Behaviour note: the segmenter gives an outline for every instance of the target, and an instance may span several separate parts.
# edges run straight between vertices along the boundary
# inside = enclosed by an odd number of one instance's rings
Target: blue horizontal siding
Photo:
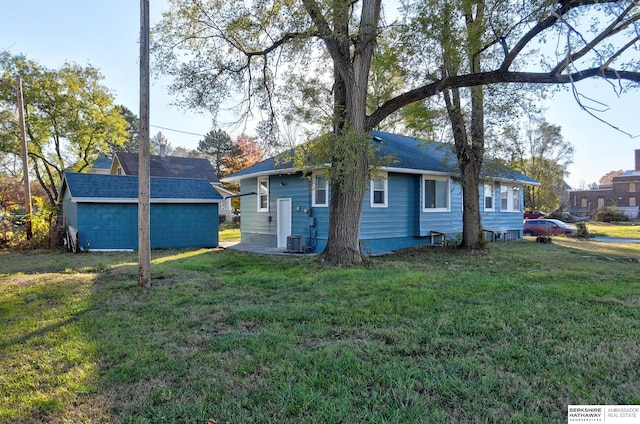
[[[384,208],[371,208],[370,203],[369,186],[366,192],[360,228],[361,244],[365,252],[372,254],[438,242],[440,238],[434,231],[446,233],[450,237],[460,234],[463,228],[462,217],[463,212],[461,184],[457,181],[450,178],[450,212],[424,212],[422,208],[423,196],[422,175],[396,173],[390,172],[388,176],[388,206]],[[241,196],[241,229],[243,243],[272,247],[277,246],[277,198],[290,198],[292,207],[292,235],[305,236],[307,246],[313,245],[312,252],[320,252],[326,247],[329,222],[329,207],[311,207],[311,189],[309,179],[299,174],[270,176],[269,212],[257,212],[257,195]],[[521,235],[522,227],[522,213],[500,212],[497,208],[499,201],[499,185],[494,194],[496,212],[484,212],[483,202],[484,186],[480,185],[480,191],[482,223],[485,227],[507,229]],[[241,193],[257,192],[257,178],[246,178],[241,181]]]
[[[484,185],[480,185],[480,198],[481,222],[482,228],[509,231],[512,238],[522,238],[523,224],[524,196],[520,195],[520,211],[501,211],[500,208],[500,183],[496,183],[494,188],[493,207],[494,211],[485,211],[484,206]]]
[[[421,180],[420,193],[420,201],[418,207],[420,211],[420,236],[431,236],[433,231],[448,233],[462,233],[462,189],[460,185],[456,180],[450,179],[449,187],[450,205],[450,210],[445,212],[426,212],[422,211],[423,199],[424,194]]]
[[[417,227],[418,219],[418,197],[420,193],[420,177],[408,174],[389,173],[387,177],[388,198],[387,207],[371,207],[370,196],[370,184],[366,191],[361,223],[360,235],[362,240],[389,238],[397,238],[412,237],[418,235]]]
[[[150,211],[150,241],[152,249],[165,248],[214,247],[218,245],[218,204],[152,204]],[[79,244],[84,249],[138,249],[138,208],[136,204],[81,203],[77,207],[77,228],[79,232]]]
[[[243,243],[252,244],[258,244],[268,247],[277,247],[277,229],[278,199],[291,199],[291,214],[292,224],[291,231],[292,235],[299,235],[307,237],[307,244],[311,242],[309,238],[315,234],[315,228],[310,228],[310,216],[316,217],[316,223],[324,223],[324,213],[318,208],[310,208],[311,196],[309,186],[309,180],[300,173],[290,175],[269,176],[269,211],[258,212],[257,195],[247,195],[241,197],[241,235]],[[257,192],[257,177],[240,180],[241,194]]]

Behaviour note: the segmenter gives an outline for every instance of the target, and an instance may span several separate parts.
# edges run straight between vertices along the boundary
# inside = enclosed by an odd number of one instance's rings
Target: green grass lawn
[[[236,229],[224,229],[219,232],[219,241],[222,242],[235,242],[235,241],[239,242],[241,239],[241,235],[240,231],[237,227]]]
[[[542,244],[529,240],[491,244],[486,252],[466,253],[436,246],[373,258],[369,265],[345,269],[328,267],[309,257],[266,256],[219,250],[153,251],[152,289],[138,288],[136,253],[57,254],[0,252],[0,422],[40,422],[206,423],[209,418],[220,423],[315,423],[566,422],[567,404],[640,404],[640,245],[613,245],[556,237],[553,244]]]
[[[611,223],[595,222],[589,221],[587,224],[587,228],[592,236],[602,236],[624,238],[640,238],[640,222],[629,222]]]

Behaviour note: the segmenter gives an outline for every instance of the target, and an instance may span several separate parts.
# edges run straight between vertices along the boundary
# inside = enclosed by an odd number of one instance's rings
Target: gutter
[[[252,195],[257,195],[257,193],[255,192],[248,192],[250,193],[237,194],[225,196],[224,195],[223,200],[234,198],[235,198]]]

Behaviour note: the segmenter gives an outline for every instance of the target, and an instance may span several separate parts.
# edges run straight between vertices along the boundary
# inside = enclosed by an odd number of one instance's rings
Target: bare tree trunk
[[[463,202],[464,206],[463,211],[463,237],[461,247],[472,250],[484,248],[484,240],[482,230],[480,210],[480,201],[478,188],[479,186],[479,163],[475,160],[466,160],[466,156],[463,160],[459,158],[460,170],[464,169],[462,173]]]
[[[368,133],[371,129],[366,126],[366,103],[369,75],[379,19],[381,0],[364,0],[359,31],[354,54],[350,50],[349,23],[349,3],[336,0],[334,4],[334,20],[333,37],[326,42],[334,61],[334,136],[331,158],[331,198],[329,208],[330,219],[327,244],[322,254],[324,259],[332,263],[343,265],[358,264],[364,260],[360,247],[360,229],[361,217],[369,175],[370,157],[372,150],[371,141]]]
[[[364,195],[365,182],[352,180],[346,183],[332,180],[331,185],[331,196],[329,212],[330,219],[327,245],[323,252],[322,257],[329,262],[340,265],[360,264],[363,260],[359,243],[360,237],[360,226]]]
[[[459,88],[444,92],[445,101],[453,131],[456,154],[461,175],[461,183],[463,191],[463,237],[461,247],[468,249],[480,249],[484,247],[485,242],[483,237],[480,210],[480,200],[479,195],[480,173],[483,163],[485,146],[484,123],[484,99],[482,86],[475,86],[470,88],[471,94],[471,118],[469,135],[467,135],[466,127],[462,109]],[[479,43],[484,16],[484,6],[480,1],[474,5],[466,3],[465,15],[468,35],[470,44]],[[468,59],[470,64],[471,72],[480,72],[480,55],[472,53],[479,50],[471,47]],[[457,69],[450,65],[447,70],[449,76],[457,74]],[[473,6],[475,6],[476,16],[473,16]]]

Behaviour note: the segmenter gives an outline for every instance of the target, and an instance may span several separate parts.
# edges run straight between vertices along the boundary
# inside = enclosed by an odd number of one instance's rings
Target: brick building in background
[[[570,213],[577,216],[590,216],[594,214],[597,209],[615,206],[632,220],[637,220],[638,216],[640,201],[640,148],[635,151],[635,169],[626,171],[621,175],[613,177],[611,185],[601,186],[597,189],[585,190],[573,190],[569,191],[569,205]]]

